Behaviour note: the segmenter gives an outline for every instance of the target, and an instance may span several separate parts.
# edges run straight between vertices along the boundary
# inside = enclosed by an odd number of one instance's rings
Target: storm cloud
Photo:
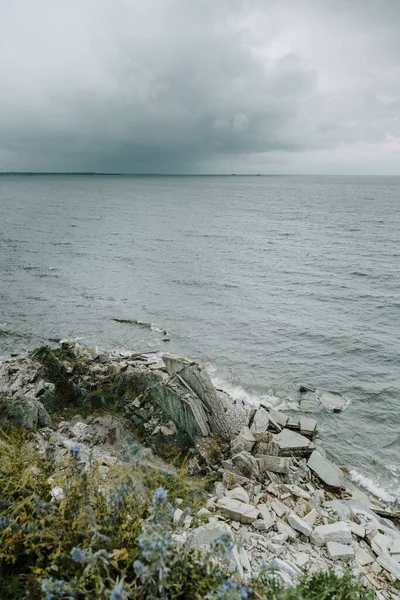
[[[205,0],[30,0],[0,0],[0,170],[189,173],[249,172],[336,173],[400,173],[400,2],[396,0]]]

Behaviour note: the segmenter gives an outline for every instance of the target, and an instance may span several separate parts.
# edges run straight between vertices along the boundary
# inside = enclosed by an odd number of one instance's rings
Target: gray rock
[[[355,552],[352,546],[332,541],[326,543],[328,556],[333,560],[342,559],[349,559],[354,557]]]
[[[257,410],[254,416],[252,423],[250,427],[251,431],[257,433],[262,433],[267,432],[269,424],[269,412],[264,407],[260,406]]]
[[[269,471],[279,473],[288,474],[290,470],[291,460],[290,458],[281,457],[275,456],[257,455],[255,456],[258,461],[261,474]]]
[[[282,456],[309,456],[314,449],[313,444],[305,437],[295,432],[288,429],[283,429],[281,433],[275,435],[275,439],[279,445],[280,450],[279,453]]]
[[[335,392],[322,392],[320,395],[320,401],[323,407],[328,410],[334,412],[339,412],[343,411],[345,407],[347,402],[344,397],[340,394]]]
[[[310,413],[314,413],[318,411],[319,409],[319,405],[317,397],[313,394],[305,394],[300,400],[300,410],[303,412]]]
[[[373,563],[375,559],[372,556],[372,555],[363,548],[359,547],[356,552],[355,555],[355,559],[357,563],[361,566],[366,566]]]
[[[400,555],[400,538],[398,538],[394,540],[390,548],[390,554],[393,555]]]
[[[300,416],[300,433],[305,436],[312,437],[315,435],[317,426],[317,422],[315,419],[303,416]]]
[[[364,538],[365,536],[365,528],[358,524],[352,521],[349,521],[349,526],[353,534],[361,538]]]
[[[288,522],[291,527],[297,531],[307,536],[310,536],[312,532],[312,528],[309,524],[294,513],[290,513],[288,516]]]
[[[295,556],[295,560],[296,564],[299,568],[304,569],[308,564],[310,560],[309,554],[302,552],[296,555]]]
[[[283,503],[279,500],[277,499],[273,499],[270,504],[271,509],[273,510],[278,517],[282,517],[286,514],[290,512],[290,509]]]
[[[285,414],[279,411],[274,409],[270,409],[270,416],[273,421],[279,425],[281,429],[285,427],[289,419],[288,415]]]
[[[246,524],[246,523],[250,524],[257,519],[259,514],[259,510],[249,504],[236,500],[225,497],[217,500],[216,505],[220,512],[229,518]]]
[[[27,395],[23,395],[12,398],[0,398],[0,427],[11,425],[30,430],[34,430],[41,427],[47,427],[51,426],[51,419],[41,402],[32,396]]]
[[[268,530],[272,528],[275,524],[275,521],[267,505],[265,504],[258,504],[257,506],[257,510],[259,511],[261,515],[265,525],[265,529]]]
[[[251,452],[256,442],[256,440],[253,434],[247,426],[242,428],[242,429],[238,435],[231,443],[231,447],[233,452],[238,452],[242,451]]]
[[[344,487],[344,478],[342,472],[332,463],[327,459],[321,455],[318,451],[314,451],[311,455],[307,463],[310,469],[329,487],[335,489],[340,489]]]
[[[391,574],[397,581],[400,581],[400,563],[395,560],[391,557],[385,554],[381,554],[377,559],[378,564]]]
[[[215,542],[223,535],[232,536],[229,526],[225,523],[213,522],[201,526],[193,530],[192,534],[188,540],[188,543],[191,547],[196,548],[204,552],[209,552]],[[237,571],[242,578],[244,574],[243,572],[242,561],[236,544],[234,544],[232,549],[228,558],[231,564],[231,568]]]
[[[382,534],[378,532],[373,538],[370,544],[372,549],[375,553],[378,556],[382,554],[389,554],[389,550],[392,546],[393,540],[391,537]]]
[[[316,391],[316,387],[314,385],[310,384],[300,384],[299,388],[299,392],[301,393],[305,393],[312,392],[312,393]]]
[[[232,461],[233,469],[243,476],[250,479],[256,479],[259,477],[260,473],[259,465],[257,461],[254,456],[247,452],[243,451],[232,457]]]
[[[347,523],[343,522],[339,522],[331,524],[316,526],[311,535],[311,542],[317,546],[322,546],[331,541],[342,543],[344,544],[351,543],[352,539],[351,531]]]
[[[240,486],[239,486],[230,490],[226,490],[225,492],[225,496],[245,503],[248,504],[250,503],[249,495],[248,494],[244,488]]]
[[[303,517],[303,520],[312,528],[313,528],[319,516],[317,511],[314,507],[312,510]]]

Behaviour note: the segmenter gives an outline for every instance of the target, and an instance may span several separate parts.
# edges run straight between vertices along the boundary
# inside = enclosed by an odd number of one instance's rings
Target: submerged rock
[[[320,401],[323,407],[328,410],[334,412],[339,412],[343,411],[345,407],[347,402],[345,398],[340,394],[336,392],[322,392],[320,395]]]

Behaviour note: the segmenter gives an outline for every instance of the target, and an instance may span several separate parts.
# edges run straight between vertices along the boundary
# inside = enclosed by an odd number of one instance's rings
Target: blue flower
[[[153,499],[153,506],[157,506],[161,505],[165,503],[167,499],[168,491],[161,487],[160,487],[154,492]]]
[[[75,444],[70,447],[70,453],[73,459],[77,461],[80,460],[80,448],[78,444]]]
[[[123,582],[118,582],[120,583],[116,583],[112,591],[110,596],[110,600],[126,600],[126,594],[123,589]]]
[[[4,517],[0,517],[0,530],[5,529],[9,526],[10,522],[10,520],[8,518]]]
[[[77,563],[82,564],[82,565],[86,563],[88,558],[87,553],[87,552],[77,547],[74,547],[70,552],[72,560]]]

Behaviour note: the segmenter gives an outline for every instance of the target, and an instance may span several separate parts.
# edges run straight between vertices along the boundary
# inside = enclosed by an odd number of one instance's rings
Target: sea
[[[209,371],[216,385],[237,398],[257,405],[261,400],[286,411],[299,411],[299,384],[311,383],[321,390],[343,393],[348,402],[343,413],[317,412],[318,428],[330,458],[343,467],[358,484],[384,501],[400,500],[400,177],[274,176],[189,176],[1,175],[0,180],[0,357],[61,339],[73,339],[82,344],[106,349],[164,352],[200,361]]]

